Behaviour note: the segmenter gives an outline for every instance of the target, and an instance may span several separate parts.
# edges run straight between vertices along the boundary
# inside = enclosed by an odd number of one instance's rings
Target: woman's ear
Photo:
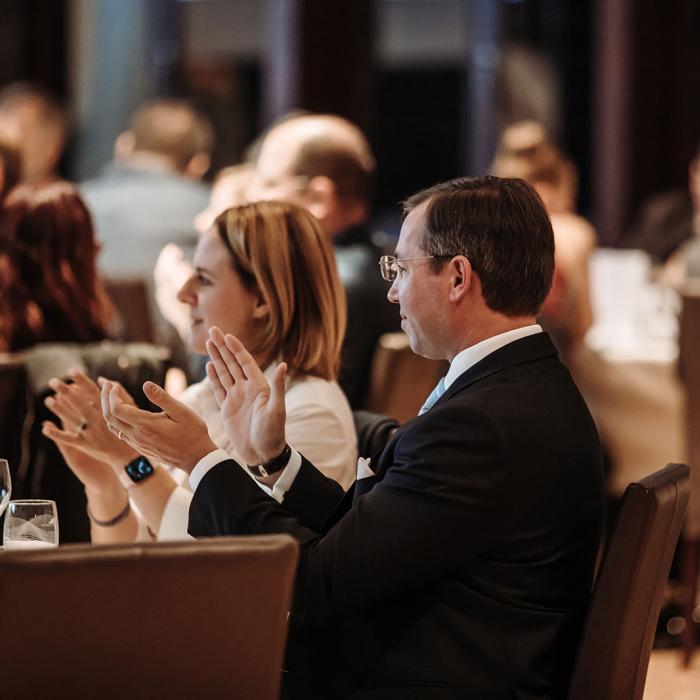
[[[252,315],[253,319],[266,319],[269,315],[269,307],[262,294],[258,291],[255,295],[255,301]]]

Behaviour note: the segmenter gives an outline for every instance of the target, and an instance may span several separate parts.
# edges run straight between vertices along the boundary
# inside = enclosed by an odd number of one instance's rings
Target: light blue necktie
[[[428,411],[438,400],[445,392],[445,377],[442,377],[436,386],[430,394],[423,405],[420,409],[418,415],[421,415]]]

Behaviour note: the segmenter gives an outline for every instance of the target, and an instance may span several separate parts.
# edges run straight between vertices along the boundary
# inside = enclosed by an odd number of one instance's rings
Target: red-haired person
[[[19,186],[9,193],[0,208],[0,351],[11,352],[27,348],[42,342],[67,342],[88,343],[105,338],[111,308],[96,271],[96,258],[99,250],[89,212],[75,188],[65,181],[38,186]]]

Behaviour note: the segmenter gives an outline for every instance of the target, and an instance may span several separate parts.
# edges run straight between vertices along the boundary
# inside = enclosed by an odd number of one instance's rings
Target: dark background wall
[[[413,190],[440,179],[470,172],[470,143],[474,144],[474,110],[491,110],[495,132],[508,115],[508,101],[501,92],[468,95],[474,60],[476,45],[485,6],[483,0],[411,0],[401,3],[384,0],[265,0],[253,3],[242,0],[204,0],[200,2],[107,0],[3,0],[0,4],[0,86],[18,79],[33,80],[54,90],[73,107],[75,134],[65,165],[67,173],[81,178],[109,156],[109,145],[123,116],[100,115],[99,90],[87,90],[80,78],[93,64],[103,66],[94,79],[126,113],[141,94],[119,95],[118,65],[104,51],[122,51],[118,35],[107,48],[94,38],[112,28],[99,26],[101,6],[116,12],[146,6],[141,27],[125,26],[124,42],[137,31],[143,34],[146,79],[139,90],[192,96],[216,121],[220,134],[217,167],[239,159],[249,141],[274,117],[292,107],[335,112],[358,122],[369,134],[379,160],[377,209],[389,209]],[[700,137],[700,3],[695,0],[502,0],[498,6],[498,27],[491,35],[497,59],[486,79],[496,81],[509,47],[525,47],[548,66],[554,81],[559,114],[553,117],[555,135],[581,168],[581,210],[595,219],[607,243],[616,242],[642,200],[653,191],[685,186],[688,161]],[[616,196],[619,206],[607,212],[600,202]],[[89,8],[92,25],[74,21]],[[109,132],[94,138],[95,125],[108,124]],[[606,28],[614,25],[617,35],[605,36]],[[93,160],[83,158],[87,148]]]

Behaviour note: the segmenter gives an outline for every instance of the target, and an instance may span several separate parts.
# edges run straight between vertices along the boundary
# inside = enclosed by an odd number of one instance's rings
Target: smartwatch
[[[285,446],[281,454],[265,464],[257,465],[247,465],[248,469],[253,476],[259,478],[263,478],[273,474],[283,469],[288,464],[291,453],[291,448],[287,443]]]
[[[119,474],[120,481],[124,487],[128,489],[152,476],[155,470],[152,464],[144,456],[140,456],[127,464]]]

